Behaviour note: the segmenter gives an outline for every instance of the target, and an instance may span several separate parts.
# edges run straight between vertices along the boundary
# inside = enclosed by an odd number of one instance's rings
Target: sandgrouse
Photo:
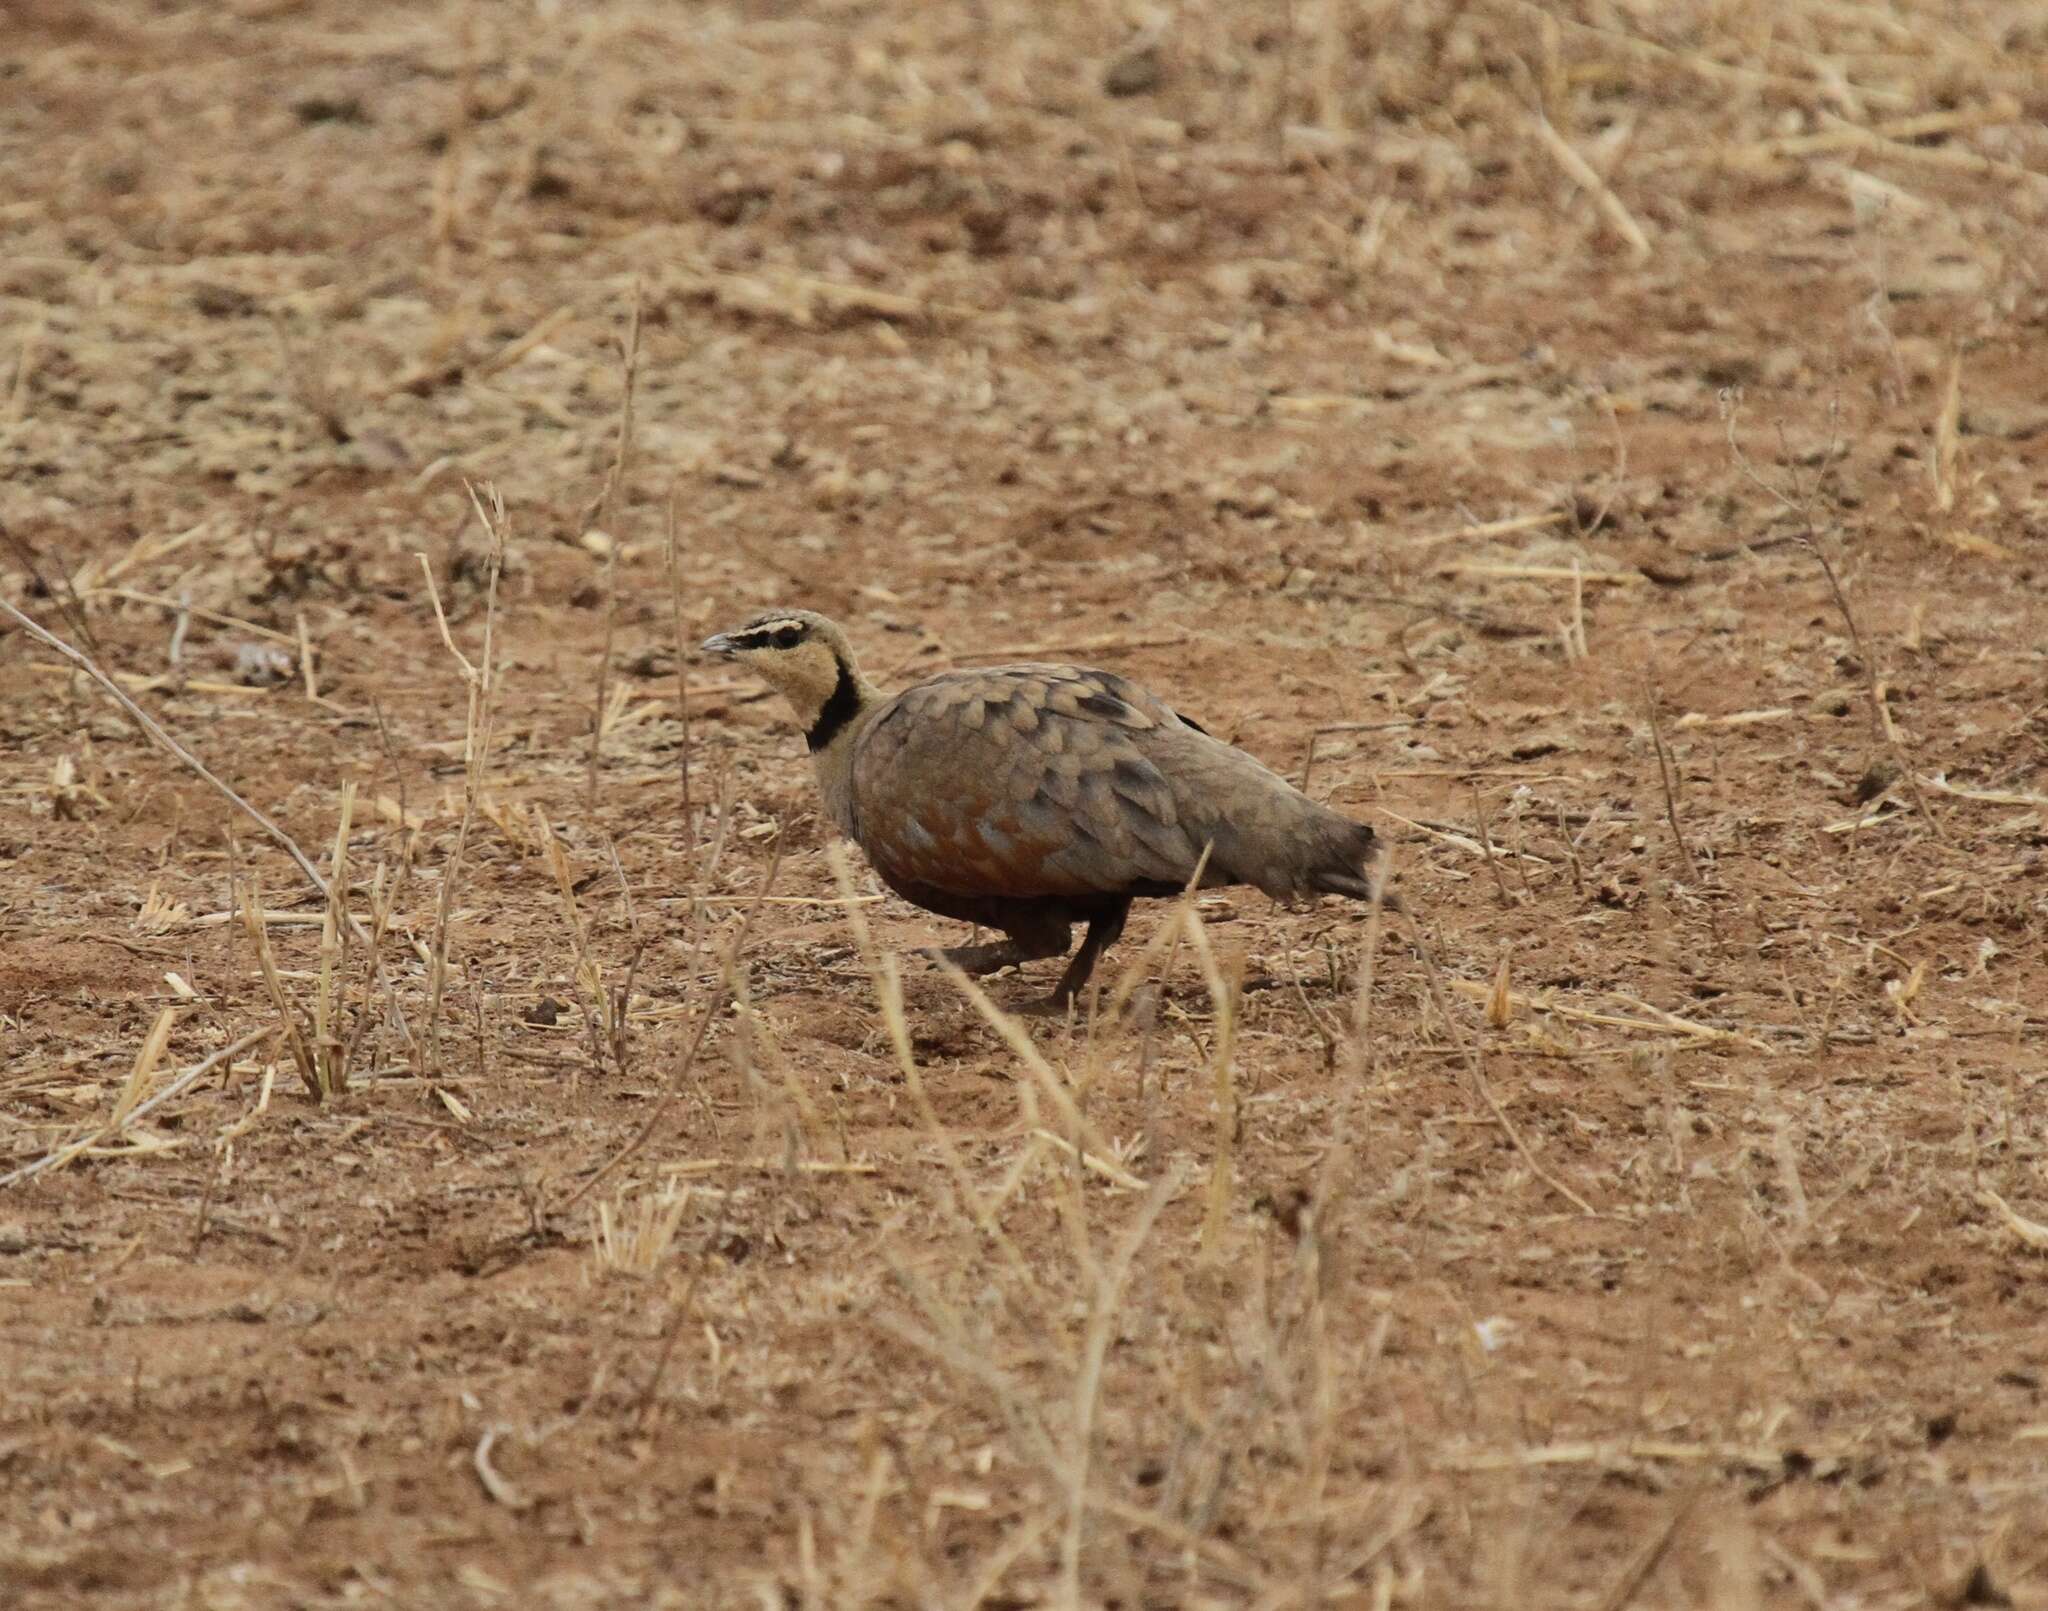
[[[863,677],[842,628],[812,611],[776,609],[705,641],[704,650],[745,664],[785,698],[806,735],[826,811],[896,894],[931,912],[1001,931],[1005,940],[940,952],[971,974],[1066,955],[1075,922],[1088,923],[1083,944],[1061,977],[1052,1000],[1065,1005],[1086,982],[1103,950],[1120,936],[1134,897],[1180,894],[1209,846],[1204,886],[1253,885],[1279,900],[1326,892],[1371,900],[1379,874],[1380,848],[1372,829],[1319,805],[1249,755],[1217,739],[1143,688],[1111,672],[1057,664],[1019,664],[941,673],[888,696]]]

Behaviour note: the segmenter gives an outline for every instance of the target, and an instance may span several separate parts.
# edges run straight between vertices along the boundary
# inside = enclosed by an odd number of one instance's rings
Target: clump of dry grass
[[[899,968],[870,935],[845,850],[830,851],[841,898],[922,1128],[952,1187],[945,1201],[953,1238],[995,1249],[1001,1260],[982,1275],[1004,1292],[994,1309],[955,1288],[957,1261],[928,1257],[929,1233],[885,1240],[883,1256],[911,1311],[880,1322],[932,1358],[999,1421],[1018,1461],[1038,1475],[1018,1518],[964,1579],[978,1600],[1009,1584],[1074,1607],[1136,1590],[1125,1565],[1090,1544],[1105,1525],[1135,1530],[1186,1554],[1191,1572],[1218,1585],[1307,1602],[1392,1551],[1428,1510],[1415,1495],[1395,1499],[1365,1548],[1340,1545],[1321,1517],[1338,1445],[1339,1373],[1332,1356],[1327,1304],[1330,1276],[1320,1223],[1341,1173],[1334,1165],[1280,1214],[1296,1249],[1275,1289],[1257,1213],[1248,1222],[1233,1168],[1243,1117],[1234,1066],[1239,985],[1213,944],[1190,889],[1095,1005],[1074,1064],[1063,1066],[1026,1024],[955,968],[941,971],[1018,1062],[1016,1156],[995,1182],[977,1183],[968,1146],[939,1118],[912,1047]],[[1209,1158],[1192,1229],[1173,1211],[1188,1191],[1191,1162],[1167,1162],[1149,1182],[1131,1171],[1138,1152],[1104,1132],[1085,1110],[1089,1094],[1106,1088],[1131,1053],[1121,1019],[1152,968],[1170,966],[1184,939],[1209,1004]],[[1146,1369],[1159,1381],[1193,1384],[1215,1409],[1201,1428],[1187,1427],[1150,1505],[1130,1499],[1117,1476],[1144,1457],[1130,1446],[1133,1381],[1110,1364],[1116,1338],[1149,1337]],[[1234,1483],[1255,1481],[1271,1505],[1275,1483],[1296,1484],[1302,1553],[1254,1560],[1213,1532]],[[1049,1199],[1065,1261],[1027,1260],[1009,1220],[1038,1214],[1032,1183]],[[1258,1339],[1229,1387],[1216,1383],[1197,1338],[1241,1327]],[[1249,1455],[1243,1441],[1252,1420],[1273,1405],[1284,1406],[1295,1437],[1281,1460]],[[850,1548],[818,1567],[819,1580],[852,1593],[874,1560]],[[1250,1257],[1255,1276],[1239,1307],[1227,1269]],[[1184,1239],[1201,1279],[1167,1283]],[[1363,969],[1356,1023],[1369,1023],[1370,967]],[[1150,1059],[1150,1014],[1138,1014],[1139,1058]],[[873,1517],[854,1518],[851,1536],[870,1537]],[[1199,1292],[1208,1300],[1190,1313],[1183,1301]]]
[[[146,1097],[141,1095],[153,1078],[169,1034],[168,1011],[160,1016],[136,1059],[134,1068],[117,1101],[117,1111],[106,1121],[76,1139],[0,1177],[0,1188],[61,1168],[73,1160],[115,1140],[159,1108],[165,1106],[207,1074],[276,1036],[275,1027],[263,1027],[204,1057]]]
[[[596,1272],[645,1278],[655,1275],[670,1257],[693,1196],[693,1187],[670,1179],[657,1184],[643,1183],[623,1189],[608,1200],[598,1201],[593,1218],[592,1255]]]

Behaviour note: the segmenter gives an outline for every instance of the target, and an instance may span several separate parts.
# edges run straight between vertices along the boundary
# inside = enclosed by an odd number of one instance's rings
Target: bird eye
[[[773,640],[778,648],[787,649],[795,647],[802,639],[804,635],[803,630],[796,626],[785,626],[775,632]]]

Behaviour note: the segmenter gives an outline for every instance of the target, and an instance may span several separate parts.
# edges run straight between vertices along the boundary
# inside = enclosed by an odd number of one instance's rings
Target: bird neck
[[[836,654],[836,679],[831,691],[808,723],[805,736],[808,748],[815,755],[828,749],[849,730],[855,719],[871,700],[874,692],[848,656]]]
[[[848,837],[858,837],[852,787],[854,747],[867,719],[882,703],[879,691],[863,677],[850,657],[838,655],[838,676],[832,692],[811,714],[805,733],[827,817]]]

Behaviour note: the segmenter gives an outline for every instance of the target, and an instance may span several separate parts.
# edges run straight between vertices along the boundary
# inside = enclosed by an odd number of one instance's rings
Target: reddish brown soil
[[[11,1606],[646,1605],[1141,1606],[2048,1606],[2048,1067],[2048,288],[2048,38],[2034,4],[1711,6],[1206,6],[1158,12],[1156,57],[1111,9],[746,1],[728,8],[244,0],[201,8],[27,0],[0,33],[0,589],[139,686],[135,698],[331,870],[341,789],[356,787],[351,908],[404,874],[375,981],[350,948],[338,1021],[351,1089],[314,1104],[281,1037],[104,1134],[161,1010],[178,1012],[147,1091],[280,1016],[232,903],[233,854],[260,884],[282,986],[303,1018],[320,990],[319,903],[286,857],[21,630],[0,629],[0,1175],[99,1137],[0,1198],[0,1602]],[[675,716],[676,646],[773,602],[838,614],[884,683],[967,658],[1080,656],[1137,677],[1281,769],[1313,791],[1389,833],[1417,928],[1387,919],[1361,1051],[1350,1030],[1366,920],[1340,901],[1289,914],[1241,891],[1198,903],[1227,999],[1145,911],[1105,972],[1140,989],[1091,1032],[1034,1010],[1053,969],[989,981],[1049,1068],[1041,1077],[944,977],[904,963],[910,1083],[834,882],[802,747],[773,703],[689,654],[690,739]],[[414,557],[428,557],[460,652],[482,662],[490,547],[464,480],[505,500],[491,739],[461,860],[467,696]],[[641,1275],[596,1254],[597,1205],[635,1223],[669,1183],[674,1239]],[[1541,137],[1537,102],[1643,233],[1643,256]],[[964,934],[883,900],[860,906],[886,953]],[[642,336],[623,474],[620,350],[638,303]],[[1070,1168],[1068,1098],[1120,1161]],[[429,968],[446,888],[448,974],[435,1021]],[[242,685],[271,642],[285,680]]]

